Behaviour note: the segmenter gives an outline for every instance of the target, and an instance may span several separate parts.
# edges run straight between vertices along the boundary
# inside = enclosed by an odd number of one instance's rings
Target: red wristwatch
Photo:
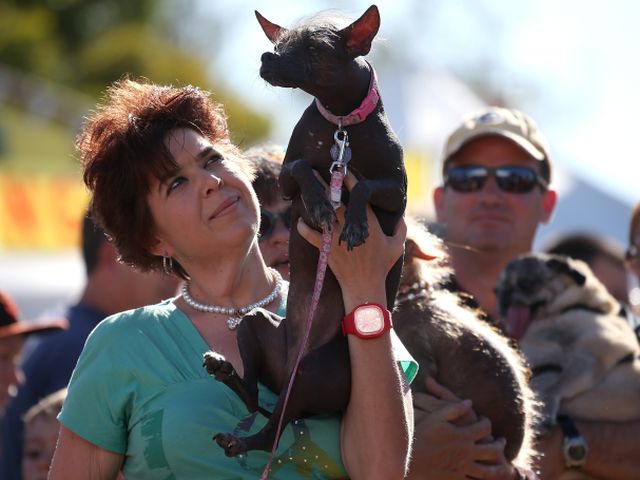
[[[383,333],[392,328],[391,314],[387,309],[378,304],[372,303],[357,306],[353,311],[344,317],[342,324],[343,335],[351,334],[363,339],[370,339],[380,337]]]

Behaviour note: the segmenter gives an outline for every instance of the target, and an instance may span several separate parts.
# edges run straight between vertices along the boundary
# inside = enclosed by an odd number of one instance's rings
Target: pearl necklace
[[[242,317],[252,310],[269,304],[274,301],[281,291],[283,280],[278,271],[270,267],[269,269],[275,278],[276,283],[273,291],[266,297],[256,302],[243,307],[225,307],[214,305],[203,304],[196,301],[191,297],[188,290],[189,286],[189,282],[184,283],[181,290],[182,295],[186,303],[193,308],[199,311],[218,314],[229,315],[226,321],[227,327],[231,330],[235,330],[242,321]]]

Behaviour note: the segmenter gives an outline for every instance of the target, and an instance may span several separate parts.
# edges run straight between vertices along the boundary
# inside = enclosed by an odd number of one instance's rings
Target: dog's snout
[[[537,283],[535,279],[528,276],[523,276],[518,279],[517,284],[518,287],[521,291],[526,292],[531,292],[535,290],[536,288]]]
[[[277,55],[272,52],[264,52],[261,57],[261,61],[263,64],[272,62],[275,60],[276,56]]]

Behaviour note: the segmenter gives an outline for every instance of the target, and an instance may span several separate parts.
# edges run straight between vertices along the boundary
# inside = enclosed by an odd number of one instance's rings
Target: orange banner
[[[0,173],[0,248],[37,249],[54,249],[73,248],[79,245],[81,219],[88,203],[88,194],[80,180],[75,178],[40,177],[32,175],[26,176]]]
[[[59,249],[74,248],[79,245],[80,231],[80,222],[89,200],[89,196],[80,179],[67,177],[52,177],[29,175],[20,175],[0,172],[0,249]],[[405,161],[409,183],[408,194],[408,212],[418,216],[428,214],[431,209],[432,174],[429,161],[412,152],[405,152]]]

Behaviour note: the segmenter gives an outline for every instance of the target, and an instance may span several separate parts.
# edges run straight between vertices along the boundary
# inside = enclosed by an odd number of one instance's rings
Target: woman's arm
[[[404,478],[408,463],[413,422],[410,390],[393,356],[389,331],[382,336],[374,339],[363,340],[352,335],[348,337],[351,365],[352,380],[350,402],[343,417],[341,438],[343,461],[351,479],[378,479],[391,480]],[[373,212],[368,207],[369,236],[364,244],[348,252],[344,242],[339,246],[337,239],[344,223],[344,207],[338,210],[339,223],[334,227],[335,231],[328,264],[341,286],[345,310],[349,312],[359,305],[365,303],[387,304],[385,285],[386,275],[403,252],[406,229],[405,222],[401,221],[393,238],[384,235]],[[320,245],[320,235],[303,224],[299,222],[298,229],[302,236],[316,246]],[[346,178],[347,187],[352,188],[357,181],[350,173]]]
[[[61,426],[57,444],[48,478],[50,480],[82,479],[87,480],[113,480],[117,478],[124,459],[123,455],[105,450],[77,435],[63,426]]]

